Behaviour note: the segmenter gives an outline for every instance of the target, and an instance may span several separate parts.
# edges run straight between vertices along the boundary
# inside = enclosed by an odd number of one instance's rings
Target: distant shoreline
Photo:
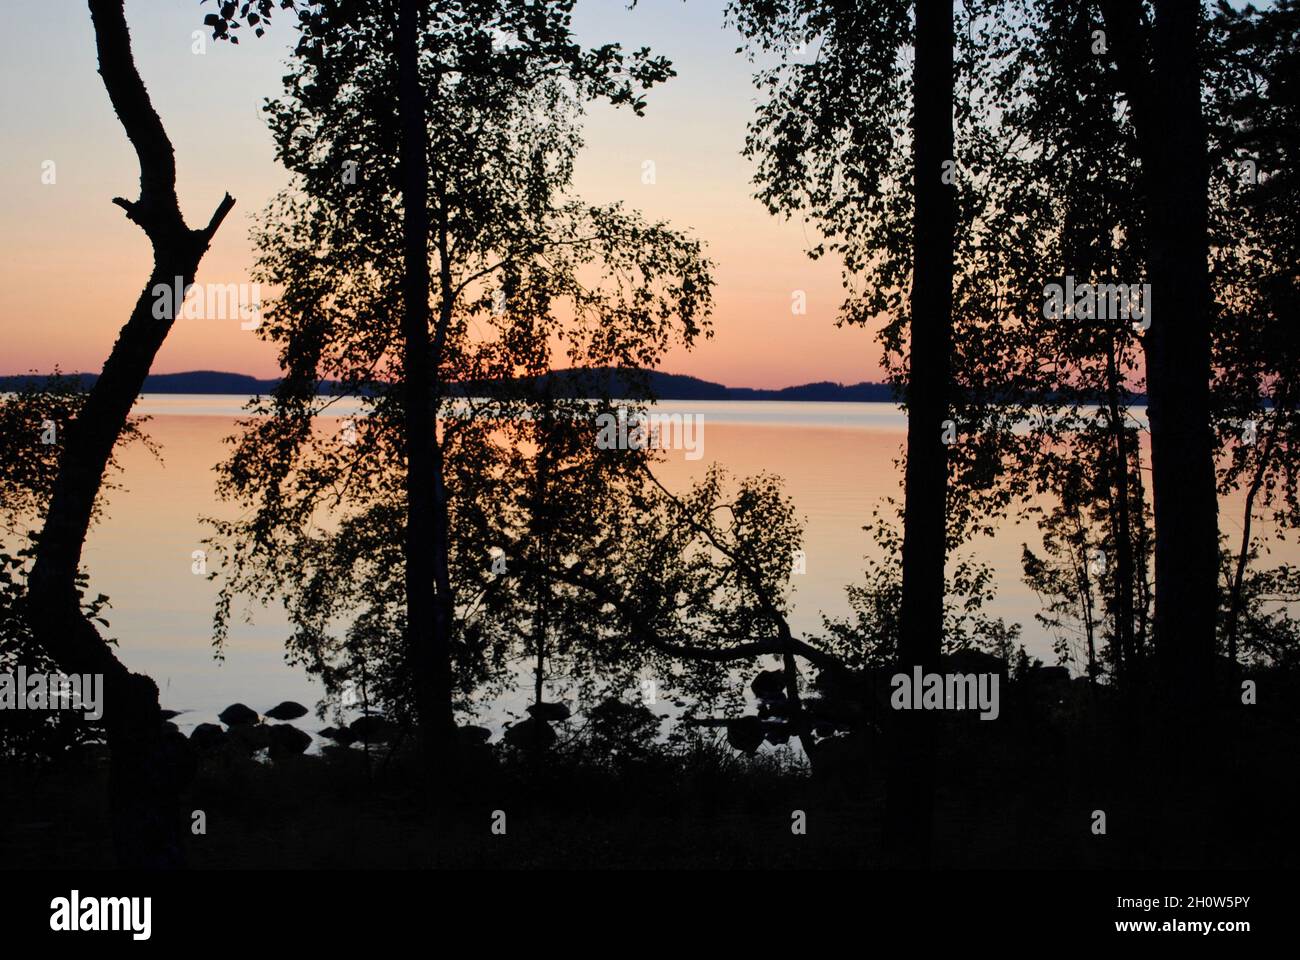
[[[655,398],[662,400],[762,400],[834,402],[892,402],[896,400],[894,388],[888,384],[865,382],[849,385],[831,382],[820,382],[775,389],[730,387],[693,377],[653,371],[648,373],[648,384]],[[254,396],[269,393],[281,382],[276,379],[260,379],[241,374],[213,371],[192,371],[172,374],[153,374],[146,379],[141,393],[160,394],[226,394]],[[563,370],[555,373],[566,381],[557,392],[567,397],[580,396],[584,386],[598,386],[597,395],[636,395],[640,392],[628,386],[639,373],[600,368],[588,371]],[[39,385],[47,378],[46,374],[0,375],[0,391],[11,392],[32,384]],[[97,379],[97,373],[63,374],[66,379],[77,379],[84,389],[89,389]],[[332,394],[334,384],[327,382],[320,387],[319,393]],[[463,395],[466,390],[454,390]]]
[[[731,387],[690,376],[653,371],[626,371],[607,368],[588,370],[562,370],[550,375],[560,380],[555,394],[566,398],[600,396],[635,398],[643,396],[647,386],[654,399],[666,401],[747,401],[899,403],[894,386],[888,383],[862,382],[855,384],[819,382],[774,389]],[[280,383],[277,379],[260,379],[241,374],[215,371],[191,371],[171,374],[153,374],[147,377],[141,392],[145,394],[232,395],[254,396],[268,394]],[[0,375],[0,392],[13,392],[31,385],[41,386],[49,374]],[[66,379],[76,379],[83,389],[89,389],[99,377],[96,373],[63,374]],[[450,391],[453,395],[472,395],[481,384],[460,384]],[[1145,405],[1145,395],[1131,394],[1124,399],[1128,405]],[[318,390],[319,394],[334,395],[335,383],[325,381]]]

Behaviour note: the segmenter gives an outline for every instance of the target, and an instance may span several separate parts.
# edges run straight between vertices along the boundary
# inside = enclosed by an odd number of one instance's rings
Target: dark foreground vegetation
[[[422,788],[418,755],[409,745],[327,746],[318,755],[259,751],[249,729],[193,739],[187,750],[195,774],[180,803],[184,811],[204,811],[204,833],[186,829],[184,856],[193,867],[227,869],[494,867],[507,868],[869,868],[883,866],[884,742],[874,729],[823,739],[819,762],[811,769],[790,747],[738,752],[725,732],[679,727],[669,738],[648,739],[660,725],[647,709],[615,701],[557,726],[558,742],[542,750],[466,739],[457,761],[455,792],[432,806]],[[1192,769],[1161,763],[1168,752],[1151,726],[1134,738],[1132,718],[1106,689],[1031,673],[1010,682],[1004,698],[1005,722],[986,723],[971,715],[946,721],[936,762],[935,865],[958,868],[1294,867],[1300,864],[1300,833],[1291,822],[1300,775],[1293,756],[1300,723],[1294,711],[1244,710],[1218,727],[1221,734],[1199,746]],[[115,865],[105,802],[109,766],[102,745],[88,744],[39,767],[7,761],[0,769],[0,806],[11,812],[0,829],[6,867],[41,869]],[[1268,671],[1256,679],[1270,702],[1295,702],[1297,677]],[[1105,811],[1105,834],[1093,830],[1098,809]]]

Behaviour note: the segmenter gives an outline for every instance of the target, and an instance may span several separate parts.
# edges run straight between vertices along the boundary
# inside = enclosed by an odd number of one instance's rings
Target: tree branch
[[[184,227],[176,194],[176,174],[174,150],[134,62],[129,32],[124,13],[124,0],[89,0],[89,7],[95,31],[99,70],[113,107],[138,157],[140,166],[140,199],[133,205],[113,200],[127,210],[129,217],[147,229]]]

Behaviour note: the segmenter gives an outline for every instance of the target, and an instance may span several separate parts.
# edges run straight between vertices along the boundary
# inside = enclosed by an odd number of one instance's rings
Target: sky
[[[588,117],[575,186],[578,194],[594,203],[621,200],[653,219],[664,219],[701,237],[716,268],[714,339],[668,355],[661,368],[735,386],[774,388],[824,379],[849,383],[880,378],[878,347],[868,331],[833,325],[842,290],[836,263],[810,261],[804,252],[816,236],[808,224],[772,218],[752,196],[752,164],[740,154],[756,101],[748,60],[736,53],[741,38],[723,23],[723,0],[642,0],[630,11],[621,0],[580,0],[575,23],[580,41],[650,47],[671,59],[679,76],[650,92],[646,115],[595,106]],[[138,195],[138,164],[97,74],[91,23],[84,0],[5,0],[7,29],[0,33],[0,125],[4,143],[0,162],[0,372],[98,371],[145,281],[152,261],[147,239],[110,200]],[[194,51],[205,8],[192,0],[126,0],[137,66],[176,149],[181,208],[192,227],[205,224],[226,190],[238,201],[199,269],[200,284],[245,284],[254,258],[247,219],[288,183],[259,110],[263,99],[280,93],[285,58],[296,32],[285,17],[259,41],[249,35],[239,46],[212,42],[203,30],[202,54]],[[220,369],[268,378],[278,376],[274,347],[242,327],[236,315],[229,320],[179,319],[155,363],[154,373]],[[794,291],[806,294],[807,313],[792,313]],[[646,160],[655,162],[655,183],[641,182]]]

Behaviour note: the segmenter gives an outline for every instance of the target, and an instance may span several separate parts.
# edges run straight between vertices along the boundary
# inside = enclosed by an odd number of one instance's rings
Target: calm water
[[[228,704],[241,700],[260,712],[287,698],[314,707],[322,695],[321,686],[284,661],[285,620],[278,609],[253,608],[251,623],[233,622],[224,662],[215,662],[210,637],[216,585],[191,572],[192,555],[206,534],[201,516],[230,516],[231,508],[215,500],[213,466],[229,452],[221,440],[232,433],[244,399],[239,397],[154,395],[142,397],[136,412],[153,416],[146,429],[162,448],[162,464],[137,445],[122,455],[124,489],[109,494],[107,517],[91,534],[84,557],[93,589],[111,597],[110,634],[120,640],[119,654],[131,668],[148,673],[158,681],[166,708],[189,711],[176,720],[184,729],[211,720]],[[901,497],[901,475],[897,465],[907,423],[892,404],[733,402],[673,402],[658,405],[661,412],[704,415],[703,457],[687,461],[681,451],[669,451],[658,472],[669,487],[683,489],[717,461],[735,476],[764,471],[780,474],[806,523],[807,574],[795,577],[793,627],[800,632],[818,631],[822,614],[847,615],[844,587],[861,579],[862,557],[874,548],[861,527],[882,497]],[[1051,641],[1036,625],[1037,598],[1019,581],[1021,544],[1038,545],[1033,525],[1007,523],[994,538],[976,544],[981,556],[998,570],[999,597],[993,612],[1021,625],[1028,651],[1052,663]],[[516,712],[525,700],[513,699],[488,707],[484,719],[493,727]],[[1225,502],[1222,528],[1235,541],[1240,532],[1239,501]],[[345,417],[356,407],[340,404],[332,412]],[[312,731],[319,726],[310,716],[299,723]]]

